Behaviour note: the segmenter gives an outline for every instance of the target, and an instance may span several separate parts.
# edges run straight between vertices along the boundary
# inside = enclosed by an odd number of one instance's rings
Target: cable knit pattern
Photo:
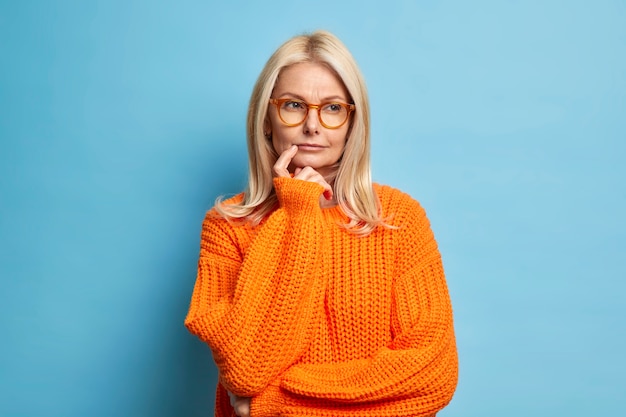
[[[398,229],[378,228],[367,237],[358,237],[339,226],[348,220],[339,207],[320,209],[318,201],[323,189],[320,185],[290,178],[276,178],[274,182],[280,206],[259,225],[232,224],[209,213],[204,221],[197,279],[185,325],[210,346],[219,371],[219,381],[216,399],[216,416],[234,416],[226,391],[252,397],[251,416],[432,416],[451,400],[457,381],[457,358],[450,302],[439,252],[424,210],[410,196],[390,187],[374,185],[385,216]]]

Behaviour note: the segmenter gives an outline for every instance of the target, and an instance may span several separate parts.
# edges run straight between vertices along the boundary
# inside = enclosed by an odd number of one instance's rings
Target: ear
[[[264,118],[263,127],[264,136],[268,139],[270,139],[272,136],[272,132],[271,123],[268,117]]]

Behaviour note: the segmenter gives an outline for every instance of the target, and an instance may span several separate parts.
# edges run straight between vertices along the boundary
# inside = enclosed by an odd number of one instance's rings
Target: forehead
[[[342,81],[336,73],[324,64],[316,63],[297,63],[282,69],[276,81],[274,88],[274,95],[279,96],[285,94],[289,94],[300,95],[304,98],[320,98],[336,96],[346,99],[347,95],[347,91]]]

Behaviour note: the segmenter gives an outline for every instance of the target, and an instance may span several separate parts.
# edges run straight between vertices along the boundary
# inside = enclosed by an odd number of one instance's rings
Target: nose
[[[318,134],[320,129],[319,114],[319,109],[314,107],[310,107],[308,113],[304,122],[304,132],[308,134]]]

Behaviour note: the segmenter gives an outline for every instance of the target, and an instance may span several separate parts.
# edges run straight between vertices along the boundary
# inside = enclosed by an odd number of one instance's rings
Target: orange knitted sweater
[[[451,400],[457,381],[457,359],[451,307],[439,251],[424,211],[414,199],[390,187],[374,185],[385,216],[397,229],[379,227],[366,237],[359,237],[340,226],[348,221],[339,206],[322,209],[317,201],[323,190],[319,184],[288,178],[275,178],[274,183],[280,206],[257,226],[230,223],[209,212],[203,224],[198,273],[185,326],[210,346],[219,372],[215,416],[234,416],[226,389],[240,396],[251,396],[251,416],[432,416]]]

